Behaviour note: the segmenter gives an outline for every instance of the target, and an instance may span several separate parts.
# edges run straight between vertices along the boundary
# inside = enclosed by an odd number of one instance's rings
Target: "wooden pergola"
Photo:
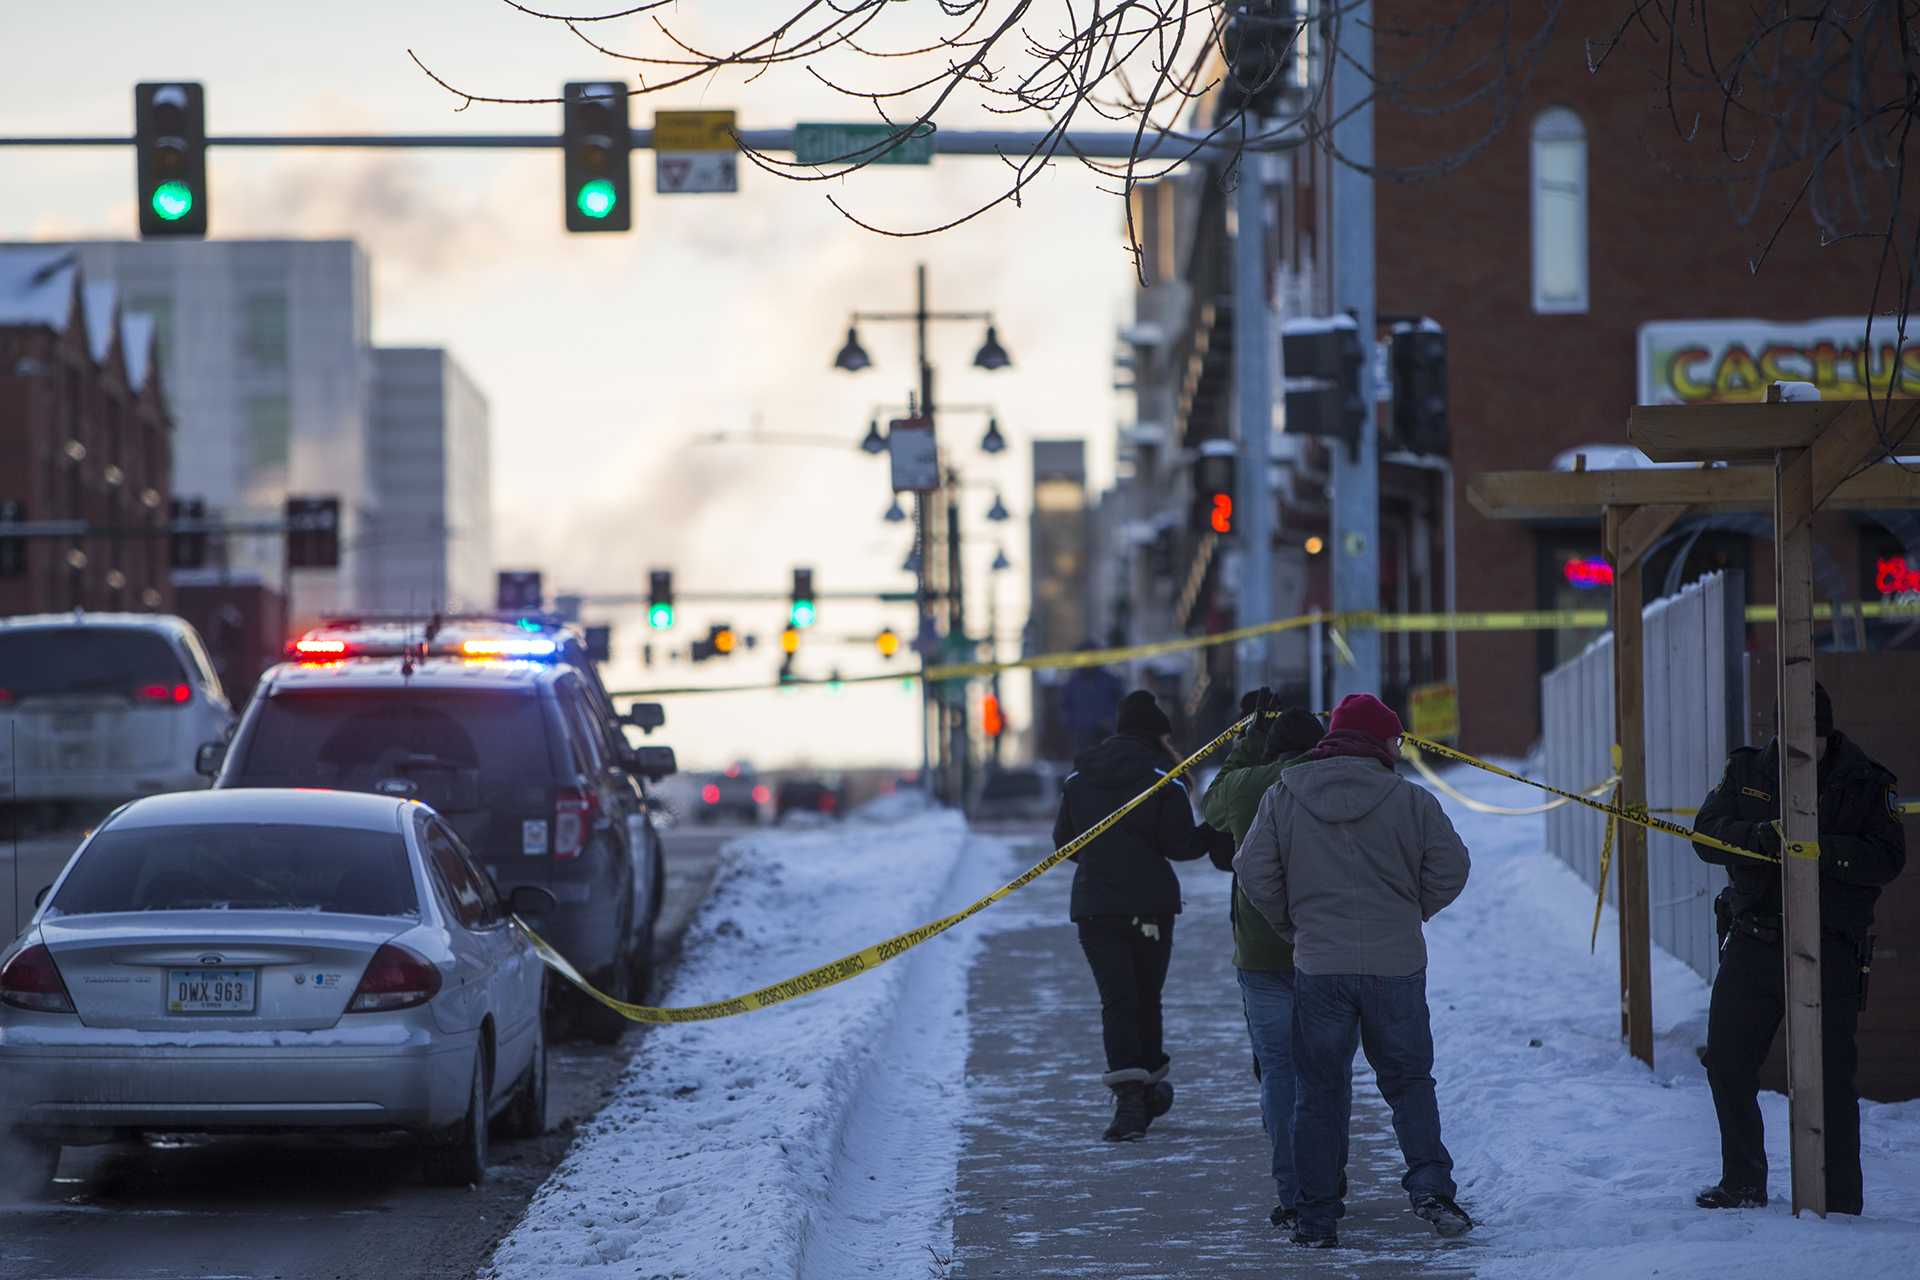
[[[1690,513],[1773,510],[1775,529],[1782,826],[1786,848],[1818,856],[1817,762],[1814,752],[1812,518],[1816,509],[1879,510],[1920,507],[1920,472],[1880,461],[1897,442],[1884,440],[1865,402],[1777,402],[1774,390],[1766,404],[1634,407],[1628,439],[1656,462],[1700,462],[1699,468],[1483,473],[1470,480],[1467,497],[1482,514],[1499,520],[1600,516],[1607,556],[1613,567],[1614,671],[1622,805],[1646,805],[1643,689],[1643,560],[1675,523]],[[1781,862],[1793,1209],[1826,1213],[1822,1113],[1819,870],[1814,856],[1786,857]],[[1621,823],[1618,855],[1623,1033],[1634,1056],[1652,1065],[1653,1045],[1646,829]],[[1915,425],[1904,403],[1895,410],[1896,433],[1912,437]]]

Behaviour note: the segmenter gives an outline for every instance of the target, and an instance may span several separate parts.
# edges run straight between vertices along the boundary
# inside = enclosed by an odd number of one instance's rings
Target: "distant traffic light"
[[[657,630],[670,629],[674,623],[673,582],[671,570],[656,570],[650,571],[650,582],[648,623],[651,628]]]
[[[285,518],[287,526],[287,564],[289,568],[338,568],[340,563],[340,499],[336,497],[290,497],[285,500]]]
[[[202,529],[185,532],[174,530],[169,534],[169,567],[175,569],[197,569],[205,566],[207,559],[207,535]],[[199,522],[205,519],[206,509],[204,499],[171,499],[169,504],[170,524],[177,524],[184,521]]]
[[[983,697],[981,705],[981,723],[983,732],[990,738],[998,738],[1004,732],[1005,726],[1004,718],[999,699],[996,695],[989,693]]]
[[[1198,533],[1210,532],[1223,537],[1233,534],[1235,467],[1235,459],[1231,445],[1224,442],[1207,442],[1201,446],[1203,452],[1194,460],[1193,483],[1193,529]]]
[[[784,629],[781,635],[781,647],[784,654],[791,656],[797,652],[800,644],[800,632],[798,628],[791,625]]]
[[[803,629],[813,626],[817,616],[813,584],[813,569],[796,567],[793,572],[790,612],[790,627]]]
[[[630,134],[627,87],[621,82],[568,82],[563,89],[563,137],[566,229],[577,232],[624,231],[631,229]]]
[[[901,644],[899,635],[889,627],[883,629],[875,636],[875,644],[878,651],[883,658],[892,659],[897,653]]]
[[[206,139],[203,86],[194,82],[140,83],[135,86],[135,129],[138,227],[142,237],[206,236],[209,216],[205,158]]]
[[[1305,319],[1287,322],[1282,329],[1282,364],[1286,387],[1284,398],[1287,433],[1328,437],[1344,441],[1351,450],[1358,450],[1361,427],[1368,411],[1365,397],[1374,393],[1366,366],[1366,356],[1356,323],[1351,317],[1339,316],[1323,319]]]
[[[1393,400],[1392,415],[1393,437],[1401,447],[1418,454],[1446,454],[1449,448],[1446,332],[1435,322],[1425,319],[1417,324],[1399,323],[1392,328],[1389,352]]]
[[[729,624],[720,623],[710,627],[708,640],[713,653],[718,656],[728,656],[734,652],[738,644],[738,636]]]

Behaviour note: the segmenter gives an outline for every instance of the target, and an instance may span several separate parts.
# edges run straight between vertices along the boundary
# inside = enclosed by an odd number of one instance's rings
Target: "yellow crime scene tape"
[[[1534,806],[1501,806],[1478,800],[1455,788],[1430,767],[1416,746],[1409,742],[1404,745],[1403,753],[1419,774],[1432,786],[1472,811],[1497,816],[1532,816],[1554,811],[1574,801],[1565,795]],[[1585,791],[1588,796],[1596,798],[1618,782],[1617,773]]]
[[[782,981],[727,1000],[682,1007],[656,1007],[621,1001],[596,989],[563,956],[517,915],[514,922],[528,937],[542,961],[585,994],[632,1021],[656,1024],[697,1022],[730,1017],[784,1003],[866,973],[945,932],[1028,885],[1087,846],[1147,800],[1219,748],[1253,719],[1250,715],[1239,720],[1157,779],[1147,788],[1079,836],[1060,847],[1019,876],[960,911],[866,947]]]

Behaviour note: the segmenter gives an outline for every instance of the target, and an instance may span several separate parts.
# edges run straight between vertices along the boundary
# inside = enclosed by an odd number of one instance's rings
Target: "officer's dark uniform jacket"
[[[1859,941],[1866,936],[1881,889],[1902,871],[1906,858],[1904,835],[1897,809],[1896,779],[1842,733],[1832,733],[1818,771],[1822,930]],[[1724,777],[1697,814],[1696,831],[1756,852],[1778,855],[1779,843],[1771,822],[1779,817],[1777,740],[1763,749],[1739,748],[1730,754]],[[1694,848],[1701,859],[1727,867],[1732,884],[1721,895],[1734,925],[1769,941],[1777,941],[1781,914],[1779,866],[1739,856],[1696,843]]]
[[[1071,891],[1070,916],[1077,921],[1097,916],[1174,916],[1181,911],[1180,884],[1167,860],[1190,860],[1205,856],[1222,835],[1195,821],[1186,786],[1176,778],[1076,855],[1077,866]],[[1171,763],[1154,739],[1121,733],[1082,752],[1075,760],[1076,771],[1066,780],[1053,834],[1057,848],[1083,833],[1157,782]]]

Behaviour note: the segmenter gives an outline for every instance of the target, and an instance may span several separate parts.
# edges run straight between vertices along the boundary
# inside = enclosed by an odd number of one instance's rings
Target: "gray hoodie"
[[[1293,765],[1265,794],[1232,865],[1250,902],[1295,949],[1296,968],[1311,975],[1353,974],[1398,978],[1419,972],[1427,964],[1422,924],[1458,897],[1468,879],[1469,855],[1437,799],[1376,761],[1352,757],[1336,757]]]

